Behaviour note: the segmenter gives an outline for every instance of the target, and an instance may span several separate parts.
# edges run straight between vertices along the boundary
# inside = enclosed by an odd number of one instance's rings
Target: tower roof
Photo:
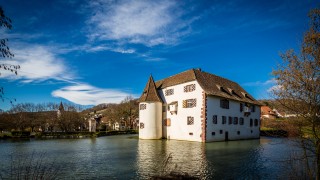
[[[63,102],[60,102],[59,109],[60,111],[64,111],[64,107],[62,103]]]
[[[152,75],[150,75],[149,79],[145,88],[139,100],[141,102],[145,102],[149,101],[154,102],[163,102],[159,95],[157,91],[156,86],[153,79]]]

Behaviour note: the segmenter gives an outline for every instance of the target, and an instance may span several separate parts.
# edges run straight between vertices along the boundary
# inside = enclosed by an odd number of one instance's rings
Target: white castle
[[[139,100],[139,139],[161,139],[161,138],[192,141],[205,142],[222,141],[260,138],[260,104],[240,86],[236,83],[221,77],[201,71],[201,69],[192,69],[155,82],[151,75]]]

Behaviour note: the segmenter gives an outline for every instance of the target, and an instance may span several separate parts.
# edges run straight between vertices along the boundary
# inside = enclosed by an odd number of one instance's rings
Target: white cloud
[[[244,83],[243,86],[263,86],[272,85],[276,83],[276,81],[274,78],[263,82],[259,81],[253,82]]]
[[[282,86],[280,85],[275,85],[271,87],[266,91],[270,93],[275,92],[281,90]]]
[[[72,85],[61,88],[52,92],[52,96],[56,97],[60,97],[81,105],[95,105],[103,103],[118,103],[125,99],[125,97],[130,96],[130,94],[123,91],[112,89],[102,89],[86,84],[75,84],[77,85]]]
[[[54,79],[58,80],[69,81],[74,78],[68,67],[64,64],[63,60],[58,58],[56,54],[54,54],[50,48],[44,46],[38,45],[30,45],[25,44],[25,47],[21,48],[12,48],[12,52],[16,55],[12,59],[8,60],[1,60],[0,63],[5,64],[20,65],[20,69],[17,76],[12,73],[6,71],[2,71],[0,78],[13,79],[19,79],[23,82],[27,83],[35,81],[42,81],[50,79]]]
[[[90,6],[94,12],[87,22],[89,27],[91,28],[89,37],[93,39],[104,40],[126,41],[127,43],[142,44],[149,46],[153,46],[162,44],[166,45],[171,44],[176,44],[180,37],[190,33],[190,29],[188,28],[193,21],[198,18],[191,18],[191,20],[183,20],[182,17],[184,13],[179,7],[176,1],[171,1],[167,0],[161,1],[150,1],[146,0],[134,1],[127,1],[123,0],[117,1],[111,1],[101,0],[99,1],[90,2]]]
[[[98,45],[96,46],[89,46],[84,49],[85,51],[90,52],[97,52],[106,50],[115,52],[125,54],[131,54],[136,52],[136,50],[132,48],[127,49],[119,47],[111,47],[107,45]]]

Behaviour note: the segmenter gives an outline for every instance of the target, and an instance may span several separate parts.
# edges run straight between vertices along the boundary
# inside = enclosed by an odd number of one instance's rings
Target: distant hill
[[[84,110],[84,111],[81,112],[84,113],[97,112],[108,108],[113,107],[117,105],[116,103],[102,103],[104,104],[100,104]]]

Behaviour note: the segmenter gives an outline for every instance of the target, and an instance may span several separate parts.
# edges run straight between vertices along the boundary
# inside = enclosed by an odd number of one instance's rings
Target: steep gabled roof
[[[60,111],[64,111],[64,107],[62,103],[63,102],[60,102],[59,109]]]
[[[250,95],[238,84],[234,82],[224,78],[205,72],[204,72],[199,69],[191,69],[164,79],[156,82],[156,89],[160,89],[192,81],[196,80],[205,92],[206,94],[214,96],[223,97],[229,99],[245,102],[258,105],[262,105]]]
[[[144,90],[139,100],[139,102],[163,102],[159,95],[157,91],[156,86],[153,79],[152,75],[150,75],[150,77]]]

